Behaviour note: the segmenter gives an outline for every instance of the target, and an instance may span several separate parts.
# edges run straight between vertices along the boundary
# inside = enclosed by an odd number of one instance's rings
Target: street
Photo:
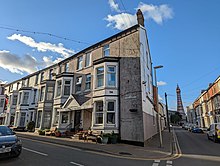
[[[220,143],[215,143],[212,141],[208,140],[206,135],[204,132],[203,134],[197,133],[192,133],[188,131],[181,128],[175,128],[175,132],[177,136],[180,148],[182,153],[180,158],[177,159],[173,161],[174,165],[179,166],[185,166],[187,162],[191,164],[188,165],[197,166],[215,166],[220,165]]]
[[[202,134],[192,133],[179,127],[175,127],[174,130],[176,134],[181,152],[180,156],[176,159],[163,159],[147,160],[130,159],[129,155],[119,156],[115,156],[108,154],[83,150],[67,146],[60,145],[24,138],[22,138],[23,146],[23,150],[21,155],[16,159],[4,159],[0,161],[0,165],[9,166],[15,165],[18,166],[57,166],[69,166],[73,165],[78,166],[94,166],[92,165],[101,166],[116,165],[137,166],[185,166],[187,162],[194,166],[214,166],[219,165],[220,161],[219,148],[220,150],[220,143],[215,143],[207,139],[206,134]]]

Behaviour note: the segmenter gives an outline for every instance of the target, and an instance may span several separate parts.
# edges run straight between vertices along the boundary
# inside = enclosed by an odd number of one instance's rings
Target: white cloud
[[[61,54],[62,57],[65,58],[69,57],[70,55],[76,53],[72,50],[64,48],[63,44],[62,43],[56,44],[58,45],[44,42],[37,42],[33,39],[32,38],[27,36],[23,36],[20,34],[13,34],[12,36],[6,37],[10,40],[17,40],[33,48],[36,48],[38,51],[43,52],[49,51]]]
[[[123,30],[128,28],[136,24],[137,22],[136,15],[132,15],[127,13],[120,13],[122,14],[113,15],[109,15],[104,19],[106,20],[110,23],[107,24],[107,27],[112,27],[116,29]]]
[[[112,10],[117,11],[115,12],[120,12],[119,5],[118,4],[113,1],[115,0],[109,0],[108,2]]]
[[[5,84],[9,81],[6,81],[0,80],[0,84]]]
[[[141,9],[145,19],[149,20],[151,19],[156,22],[156,23],[161,25],[164,21],[168,19],[172,19],[174,14],[172,8],[170,8],[167,4],[163,4],[158,6],[157,5],[147,4],[140,2],[137,9]],[[111,27],[110,26],[116,29],[123,30],[132,26],[133,25],[137,24],[136,12],[134,15],[127,13],[121,13],[119,14],[113,15],[109,15],[104,19],[109,22],[107,25],[107,27]]]
[[[162,102],[163,100],[163,99],[158,93],[158,100]]]
[[[29,55],[25,55],[22,57],[20,57],[16,55],[12,54],[8,51],[2,50],[4,51],[0,51],[0,67],[1,67],[8,70],[13,73],[21,74],[22,76],[23,72],[25,72],[30,73],[35,72],[38,68],[37,69],[38,63],[35,58]]]
[[[172,8],[170,8],[167,4],[163,4],[158,6],[150,4],[149,6],[149,4],[145,4],[141,2],[140,2],[138,6],[138,7],[143,13],[146,19],[151,19],[155,21],[156,23],[161,24],[162,24],[164,20],[171,19],[173,18],[173,13]]]
[[[159,86],[163,86],[168,84],[167,83],[162,81],[161,81],[157,82],[158,87]]]

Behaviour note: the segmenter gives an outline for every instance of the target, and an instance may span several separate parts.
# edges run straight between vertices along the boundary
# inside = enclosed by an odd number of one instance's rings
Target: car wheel
[[[12,156],[15,158],[19,156],[21,154],[22,148],[18,148],[20,149],[16,149],[13,153]]]
[[[210,140],[210,138],[208,134],[207,135],[208,140]]]
[[[215,136],[213,136],[213,139],[216,144],[218,141],[217,137]]]

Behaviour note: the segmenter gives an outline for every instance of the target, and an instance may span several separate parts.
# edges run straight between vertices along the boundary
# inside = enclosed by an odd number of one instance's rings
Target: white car
[[[207,130],[207,136],[209,140],[211,139],[215,142],[216,142],[220,141],[220,123],[214,123],[212,124],[211,124],[209,128]]]

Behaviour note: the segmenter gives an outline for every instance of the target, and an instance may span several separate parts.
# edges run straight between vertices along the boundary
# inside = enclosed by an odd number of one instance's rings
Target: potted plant
[[[45,135],[45,131],[43,130],[38,130],[39,135]]]
[[[26,127],[27,131],[32,132],[34,132],[35,128],[35,122],[34,121],[30,121],[27,125]]]
[[[112,132],[109,138],[111,140],[109,142],[112,144],[116,144],[118,141],[118,137],[119,139],[118,134],[116,134],[113,132]]]
[[[111,134],[108,133],[104,134],[106,133],[102,134],[101,139],[102,137],[102,142],[103,144],[107,144],[109,140],[109,138]]]

